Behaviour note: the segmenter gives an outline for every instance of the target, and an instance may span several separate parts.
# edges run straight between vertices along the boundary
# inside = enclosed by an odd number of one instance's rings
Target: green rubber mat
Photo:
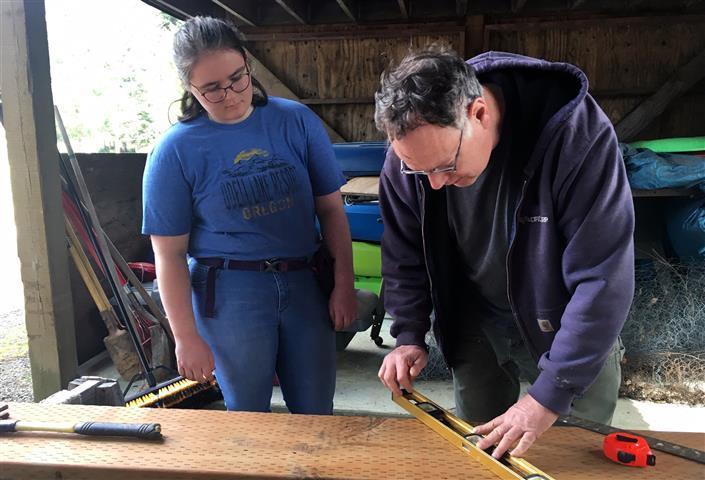
[[[380,246],[381,245],[363,242],[353,242],[353,266],[355,275],[367,277],[381,277],[381,251]]]
[[[647,148],[658,153],[680,153],[701,151],[705,151],[705,136],[698,137],[692,137],[670,138],[634,142],[628,143],[635,148]]]
[[[380,294],[382,279],[379,277],[373,277],[357,276],[356,274],[355,279],[355,285],[354,283],[356,289],[365,290],[369,291],[378,295]]]

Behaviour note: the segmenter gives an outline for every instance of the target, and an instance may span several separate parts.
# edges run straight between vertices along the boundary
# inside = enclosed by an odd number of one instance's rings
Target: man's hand
[[[424,348],[416,345],[403,345],[396,348],[385,357],[382,365],[378,373],[378,376],[384,385],[395,394],[402,395],[399,386],[410,392],[413,392],[413,380],[422,370],[427,365],[428,353]]]
[[[472,433],[487,435],[476,445],[481,449],[485,449],[499,442],[493,452],[492,456],[498,459],[513,445],[518,442],[517,446],[510,452],[511,455],[519,457],[523,456],[529,448],[558,418],[557,414],[543,406],[527,394],[511,407],[502,415],[485,424],[476,427]]]

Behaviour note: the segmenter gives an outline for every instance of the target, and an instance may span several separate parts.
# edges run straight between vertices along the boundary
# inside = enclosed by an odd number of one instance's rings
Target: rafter
[[[249,26],[257,26],[255,22],[252,20],[253,16],[251,13],[246,13],[241,10],[235,11],[230,5],[226,4],[222,1],[218,0],[211,0],[211,2],[217,5],[230,14],[242,22]]]
[[[409,0],[398,0],[398,4],[400,9],[401,14],[404,19],[408,19],[409,17]]]
[[[468,0],[456,0],[456,15],[459,17],[465,17],[467,14],[468,4]]]
[[[614,128],[620,141],[630,141],[653,120],[666,110],[672,101],[690,89],[698,82],[705,77],[705,50],[702,50],[699,54],[677,70],[657,91],[624,117]]]
[[[355,8],[355,0],[336,0],[341,9],[345,14],[349,18],[354,22],[358,22],[356,16],[354,12]]]
[[[511,0],[511,9],[512,13],[519,13],[524,7],[527,2],[527,0]]]
[[[570,4],[570,8],[572,9],[576,9],[577,8],[584,4],[586,0],[571,0]]]
[[[293,4],[296,2],[290,0],[274,0],[279,5],[292,17],[298,22],[304,25],[309,24],[306,20],[306,15],[302,11],[300,1],[298,6]]]

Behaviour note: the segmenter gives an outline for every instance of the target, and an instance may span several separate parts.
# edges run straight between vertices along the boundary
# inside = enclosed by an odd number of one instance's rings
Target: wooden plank
[[[301,99],[282,82],[263,64],[251,54],[249,58],[253,67],[253,71],[255,76],[263,85],[269,94],[299,101]],[[328,122],[321,118],[322,121],[329,135],[331,142],[346,142],[345,138],[332,127]]]
[[[658,118],[654,120],[638,135],[643,138],[667,138],[679,136],[701,136],[705,133],[702,122],[694,122],[693,119],[705,118],[705,93],[699,93],[695,88],[674,101]],[[596,99],[611,121],[615,124],[640,103],[640,97],[611,98],[607,97]]]
[[[465,25],[465,57],[471,58],[485,51],[486,49],[484,43],[485,19],[483,15],[471,15],[466,18]]]
[[[305,5],[301,2],[296,2],[292,0],[274,0],[279,5],[293,18],[302,25],[306,25],[308,22],[306,19],[308,16],[305,11]]]
[[[360,195],[374,197],[379,197],[379,177],[353,177],[346,184],[341,187],[341,193],[345,195]]]
[[[56,134],[53,111],[53,101],[50,83],[48,49],[44,1],[23,0],[25,1],[0,2],[2,51],[0,62],[4,123],[6,131],[18,240],[18,247],[25,298],[25,313],[34,395],[37,401],[65,387],[76,375],[77,363],[72,298],[70,287],[68,254],[65,242]]]
[[[699,14],[685,14],[681,15],[665,14],[645,16],[633,16],[619,17],[604,15],[597,15],[590,18],[563,19],[559,20],[539,19],[528,17],[524,19],[511,22],[490,24],[486,25],[487,29],[493,31],[503,31],[540,30],[560,28],[565,29],[571,29],[602,25],[623,26],[651,25],[655,26],[667,24],[688,23],[702,24],[705,20],[705,15]]]
[[[164,440],[159,442],[132,441],[110,438],[78,437],[74,435],[26,432],[3,435],[0,469],[7,478],[117,479],[132,478],[149,479],[260,478],[435,479],[497,479],[494,475],[416,419],[404,418],[294,415],[176,409],[141,409],[69,405],[9,404],[9,411],[13,419],[32,421],[161,423]],[[572,427],[555,427],[548,430],[530,450],[526,460],[555,478],[565,480],[622,479],[659,480],[696,479],[703,470],[699,464],[666,454],[657,454],[657,467],[640,469],[628,468],[609,461],[601,454],[603,435]],[[705,433],[664,433],[648,432],[652,436],[702,449]]]
[[[250,26],[255,27],[256,25],[254,18],[254,11],[247,12],[247,13],[243,10],[248,4],[244,2],[240,2],[237,12],[230,4],[226,4],[224,1],[216,0],[211,0],[211,2],[217,5],[244,24]]]
[[[655,118],[663,112],[675,98],[687,91],[705,76],[705,50],[703,50],[690,61],[675,72],[673,76],[654,94],[645,100],[618,123],[615,127],[618,138],[622,141],[627,141],[632,139]]]
[[[300,99],[301,103],[309,105],[322,105],[331,104],[335,105],[342,104],[374,104],[374,97],[361,97],[359,98],[304,98]]]
[[[357,22],[357,16],[355,13],[357,4],[355,0],[337,0],[338,5],[348,18],[354,22]]]
[[[381,25],[356,25],[344,24],[334,25],[284,26],[249,28],[244,26],[241,30],[249,42],[276,41],[307,41],[328,39],[332,40],[358,38],[401,38],[409,36],[420,35],[452,34],[464,30],[464,26],[453,22],[426,22],[422,24],[412,23]]]
[[[572,28],[572,22],[553,28],[530,30],[501,31],[485,30],[491,33],[487,49],[513,52],[554,61],[568,62],[577,66],[585,72],[590,82],[591,92],[612,91],[630,91],[648,94],[655,92],[679,67],[705,48],[705,31],[700,24],[687,22],[683,23],[670,23],[666,19],[658,25],[636,23],[627,28],[607,22],[603,25],[588,25]]]
[[[261,42],[253,45],[259,57],[278,68],[275,73],[305,98],[334,99],[334,102],[313,100],[307,103],[338,132],[345,138],[358,141],[382,139],[383,135],[377,132],[373,119],[374,105],[369,96],[379,87],[379,76],[392,60],[399,61],[408,51],[410,47],[415,48],[434,42],[449,43],[455,50],[461,50],[459,35],[445,32],[436,36],[422,35],[390,39],[386,38],[355,38],[319,40],[313,44],[305,42]],[[338,103],[338,99],[351,99],[345,103]],[[310,56],[315,52],[315,60]],[[335,64],[335,68],[328,67]]]
[[[263,85],[269,94],[298,101],[300,98],[287,86],[272,73],[271,70],[258,60],[252,52],[248,52],[248,57],[253,68],[253,72],[256,77]],[[327,131],[332,142],[345,142],[346,140],[322,118],[320,118]],[[154,1],[166,2],[166,0],[149,0]],[[182,19],[191,18],[188,16]]]

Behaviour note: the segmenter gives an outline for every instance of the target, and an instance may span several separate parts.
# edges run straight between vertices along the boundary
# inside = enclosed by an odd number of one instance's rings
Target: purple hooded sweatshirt
[[[507,260],[508,297],[515,323],[529,351],[537,361],[540,374],[528,392],[535,400],[556,413],[567,414],[575,397],[582,395],[597,377],[627,317],[634,290],[633,235],[634,216],[631,192],[612,123],[588,93],[587,76],[574,65],[550,62],[508,53],[487,52],[468,61],[479,77],[493,71],[515,72],[542,71],[544,83],[519,95],[541,95],[555,82],[568,80],[575,85],[574,97],[553,114],[540,132],[522,170],[517,200],[510,213],[512,222]],[[434,311],[433,331],[447,364],[452,367],[455,330],[460,323],[473,320],[459,316],[459,301],[469,302],[459,287],[463,266],[448,227],[445,190],[433,191],[426,177],[400,174],[400,161],[390,147],[380,179],[380,202],[384,226],[382,242],[382,272],[385,283],[385,307],[394,320],[391,331],[398,345],[425,345],[424,336],[431,326],[430,315]]]

